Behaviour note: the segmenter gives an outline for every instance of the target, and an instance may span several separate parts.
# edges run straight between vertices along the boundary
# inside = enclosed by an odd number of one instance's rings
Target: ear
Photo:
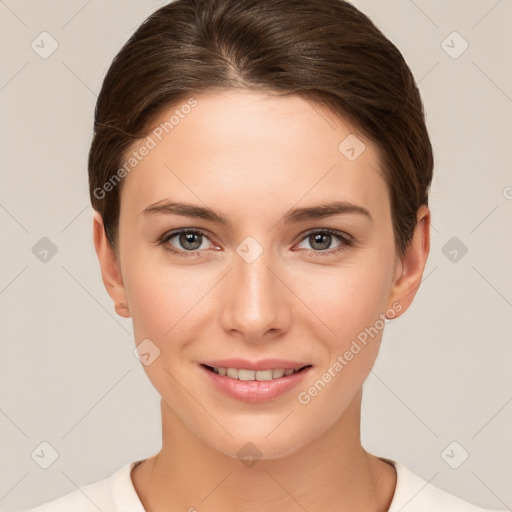
[[[114,302],[116,313],[122,317],[129,318],[130,316],[127,299],[119,263],[107,238],[105,233],[103,221],[100,213],[94,210],[93,221],[93,237],[95,249],[100,265],[102,275],[102,279],[106,290]]]
[[[430,225],[431,217],[429,209],[426,205],[422,205],[418,210],[417,215],[417,222],[412,239],[407,248],[403,257],[398,260],[392,288],[388,302],[388,309],[394,303],[399,303],[401,308],[394,317],[395,318],[401,315],[408,309],[414,298],[420,285],[430,248]]]

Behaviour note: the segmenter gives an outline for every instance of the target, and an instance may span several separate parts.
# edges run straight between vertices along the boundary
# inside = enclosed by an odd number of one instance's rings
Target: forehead
[[[387,188],[379,170],[378,150],[370,142],[338,116],[296,95],[278,97],[242,90],[226,90],[221,92],[197,95],[169,108],[155,119],[149,137],[141,140],[128,151],[126,157],[138,152],[137,163],[124,179],[121,204],[130,203],[130,210],[142,211],[147,205],[163,199],[170,198],[237,208],[247,210],[248,214],[254,215],[253,207],[287,209],[298,202],[339,199],[361,204],[369,209],[388,208]],[[151,149],[142,152],[143,145]]]

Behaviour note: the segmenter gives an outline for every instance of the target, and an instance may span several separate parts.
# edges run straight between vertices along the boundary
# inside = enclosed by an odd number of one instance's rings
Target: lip
[[[282,396],[298,385],[304,378],[307,373],[312,369],[311,365],[295,363],[287,361],[287,365],[282,366],[285,361],[279,360],[278,364],[268,362],[272,360],[261,361],[257,363],[252,362],[252,367],[248,366],[247,360],[241,364],[241,360],[223,360],[225,361],[212,361],[215,365],[207,363],[200,364],[199,367],[211,384],[218,390],[224,394],[239,401],[250,403],[258,403],[267,402]],[[220,375],[208,369],[203,365],[255,370],[262,369],[289,368],[297,369],[308,366],[300,371],[290,375],[268,381],[243,381]],[[233,363],[234,361],[238,364],[223,366],[228,362]]]
[[[292,369],[297,370],[305,366],[311,365],[307,362],[300,362],[278,359],[266,359],[258,361],[251,361],[239,358],[231,358],[233,359],[217,360],[203,361],[202,364],[212,367],[218,367],[242,369],[252,370],[256,371],[270,369]]]

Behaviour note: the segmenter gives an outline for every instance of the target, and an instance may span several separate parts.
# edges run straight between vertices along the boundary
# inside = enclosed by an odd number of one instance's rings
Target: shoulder
[[[393,464],[397,472],[397,482],[395,492],[388,512],[481,512],[501,512],[483,508],[466,501],[441,489],[436,487],[414,473],[405,466],[399,462],[388,459],[384,459]]]
[[[79,512],[98,512],[99,509],[103,512],[116,512],[120,510],[129,510],[135,512],[144,511],[133,486],[130,476],[131,470],[138,461],[125,465],[111,476],[96,482],[81,486],[70,493],[56,499],[31,508],[27,512]]]
[[[104,512],[114,512],[115,510],[110,494],[107,478],[98,482],[82,486],[74,491],[70,493],[51,501],[30,509],[28,512],[67,512],[71,510],[75,512],[97,512],[98,509]]]

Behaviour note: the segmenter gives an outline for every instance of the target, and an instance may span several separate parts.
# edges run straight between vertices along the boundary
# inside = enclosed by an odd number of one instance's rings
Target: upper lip
[[[201,364],[217,368],[221,367],[226,368],[244,369],[257,371],[271,369],[291,369],[298,370],[305,366],[310,366],[310,363],[304,362],[299,362],[280,359],[265,359],[258,361],[250,361],[245,359],[235,358],[230,359],[203,361]]]

